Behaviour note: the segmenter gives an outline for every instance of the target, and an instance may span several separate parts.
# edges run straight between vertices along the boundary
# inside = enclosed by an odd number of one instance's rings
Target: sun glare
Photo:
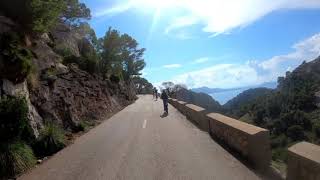
[[[137,0],[138,4],[144,7],[152,9],[156,9],[161,10],[174,7],[174,6],[179,5],[177,4],[181,1],[177,0]]]

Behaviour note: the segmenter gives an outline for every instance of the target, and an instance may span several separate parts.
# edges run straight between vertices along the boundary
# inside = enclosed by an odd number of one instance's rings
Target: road
[[[152,96],[140,96],[138,100],[133,104],[129,106],[76,140],[74,144],[70,145],[36,168],[20,177],[21,180],[113,180],[117,179],[144,180],[158,180],[189,179],[200,180],[204,179],[231,180],[249,180],[259,179],[254,173],[241,163],[210,138],[208,134],[200,130],[187,120],[184,116],[171,106],[169,104],[169,116],[162,118],[160,116],[163,112],[161,100],[156,101],[152,100]]]

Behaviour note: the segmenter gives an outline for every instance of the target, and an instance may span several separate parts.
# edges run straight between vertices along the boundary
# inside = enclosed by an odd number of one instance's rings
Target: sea
[[[243,88],[239,89],[231,90],[219,92],[208,94],[211,96],[222,105],[226,103],[228,101],[235,97],[242,92],[248,89],[249,88],[244,88],[242,89]]]

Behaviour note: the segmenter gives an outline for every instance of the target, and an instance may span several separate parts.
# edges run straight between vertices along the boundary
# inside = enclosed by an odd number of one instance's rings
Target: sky
[[[193,88],[205,86],[212,88],[226,88],[243,87],[257,85],[267,82],[275,82],[279,76],[283,76],[286,71],[291,71],[304,61],[310,61],[319,56],[320,52],[320,0],[280,0],[274,1],[264,0],[129,0],[82,0],[91,10],[92,18],[89,23],[96,32],[98,37],[104,36],[109,26],[113,27],[123,33],[127,33],[138,41],[141,48],[147,48],[144,57],[147,65],[142,72],[144,77],[157,86],[166,81],[184,84],[189,88]]]

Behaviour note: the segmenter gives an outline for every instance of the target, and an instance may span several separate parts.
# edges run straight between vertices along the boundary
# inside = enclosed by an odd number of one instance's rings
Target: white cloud
[[[272,12],[284,9],[303,9],[320,8],[320,0],[277,0],[273,1],[267,0],[183,0],[185,1],[177,0],[121,0],[120,3],[102,10],[97,10],[93,17],[110,16],[128,11],[134,9],[140,12],[144,12],[153,13],[158,11],[165,14],[167,9],[171,11],[176,12],[173,19],[168,19],[169,24],[164,31],[167,34],[172,33],[174,34],[178,32],[182,29],[196,24],[202,26],[202,31],[211,34],[210,37],[223,33],[230,33],[233,29],[246,26],[256,21],[266,15]],[[186,35],[180,35],[183,40]]]
[[[243,27],[248,25],[259,19],[264,16],[274,11],[285,9],[319,8],[320,8],[320,0],[279,0],[275,1],[265,0],[236,0],[238,1],[230,0],[187,0],[180,4],[179,8],[184,9],[185,13],[172,20],[168,26],[165,31],[167,34],[171,31],[182,28],[190,26],[195,24],[199,24],[203,26],[202,31],[213,34],[212,36],[223,33],[227,33],[238,27]]]
[[[178,29],[182,27],[190,26],[195,24],[199,21],[198,20],[196,17],[189,15],[191,16],[184,16],[173,19],[173,20],[170,25],[166,27],[165,32],[167,34],[171,31],[175,29]]]
[[[287,70],[291,70],[295,68],[299,65],[305,60],[308,61],[312,60],[320,55],[320,32],[304,40],[297,43],[292,46],[293,51],[287,54],[282,55],[278,55],[266,60],[259,61],[255,60],[248,61],[243,64],[218,64],[207,68],[178,75],[170,80],[176,83],[181,83],[186,84],[189,88],[205,86],[212,87],[216,87],[225,88],[246,86],[253,85],[257,85],[265,82],[276,81],[279,76],[283,76]]]
[[[193,64],[197,64],[204,63],[208,61],[209,61],[209,57],[200,57],[202,58],[195,59],[193,62]]]
[[[220,64],[208,68],[179,75],[172,79],[173,82],[178,83],[186,84],[189,88],[196,87],[204,86],[215,87],[233,87],[246,86],[257,82],[258,77],[257,73],[254,68],[246,65],[226,64]]]
[[[259,64],[259,66],[266,70],[274,70],[281,64],[285,63],[289,61],[298,61],[300,62],[304,60],[309,61],[307,60],[312,60],[312,58],[319,56],[320,50],[320,33],[318,33],[309,38],[306,39],[293,45],[292,47],[294,51],[288,54],[283,55],[275,56],[270,59],[263,62]]]
[[[194,36],[186,32],[182,31],[180,31],[180,32],[175,34],[174,36],[178,39],[183,40],[193,39],[194,37]]]
[[[169,68],[167,69],[173,68],[177,68],[181,67],[181,64],[169,64],[167,65],[163,65],[163,68]]]
[[[133,1],[129,1],[127,2],[123,2],[125,3],[118,4],[110,8],[108,8],[98,11],[94,13],[93,14],[94,18],[95,17],[110,16],[124,12],[130,10],[133,6]]]

